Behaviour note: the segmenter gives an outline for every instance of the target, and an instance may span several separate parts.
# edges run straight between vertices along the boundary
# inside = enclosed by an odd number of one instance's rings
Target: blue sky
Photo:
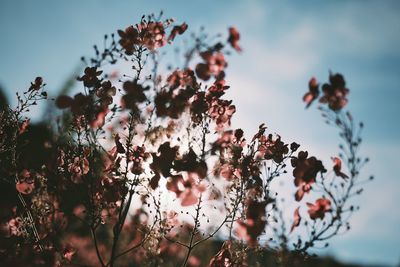
[[[56,92],[79,65],[79,58],[83,55],[92,55],[92,44],[101,44],[103,35],[137,22],[142,14],[164,10],[166,15],[188,23],[191,29],[198,29],[202,24],[211,33],[226,32],[228,26],[235,25],[241,33],[243,53],[230,58],[227,76],[231,89],[229,95],[235,102],[238,108],[234,124],[239,125],[250,132],[254,132],[260,122],[265,122],[271,130],[280,133],[285,140],[295,140],[319,157],[328,159],[336,149],[337,138],[331,129],[325,127],[316,111],[305,110],[301,98],[307,89],[307,82],[311,76],[315,76],[321,81],[327,81],[329,70],[344,74],[351,92],[349,106],[355,117],[364,121],[366,125],[363,152],[371,157],[371,162],[364,171],[365,175],[374,174],[377,179],[366,186],[365,194],[356,201],[361,205],[361,210],[352,218],[353,228],[348,234],[335,238],[327,251],[345,261],[358,261],[364,263],[381,263],[394,266],[400,262],[400,176],[398,170],[400,163],[398,152],[400,148],[400,87],[400,1],[190,1],[113,1],[47,1],[1,0],[0,5],[0,85],[7,90],[10,99],[15,92],[24,89],[35,76],[40,75],[44,77],[50,92]]]

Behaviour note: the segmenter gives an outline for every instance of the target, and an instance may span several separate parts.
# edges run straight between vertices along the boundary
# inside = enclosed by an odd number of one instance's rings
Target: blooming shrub
[[[184,60],[182,66],[173,66],[160,73],[162,50],[173,45],[188,29],[186,22],[176,26],[173,20],[150,15],[142,18],[139,23],[106,37],[103,51],[95,46],[95,57],[89,59],[83,74],[77,78],[83,90],[75,95],[60,95],[54,102],[61,111],[59,119],[44,130],[51,134],[45,144],[46,156],[34,165],[25,160],[41,153],[24,150],[24,146],[36,140],[28,135],[34,128],[26,116],[30,107],[47,98],[42,78],[38,77],[18,100],[18,107],[2,109],[0,116],[0,151],[2,187],[7,191],[7,199],[2,200],[0,258],[5,265],[25,266],[246,266],[250,264],[249,253],[261,253],[266,249],[272,251],[281,265],[293,266],[295,259],[306,258],[310,249],[349,229],[349,217],[356,208],[349,203],[351,196],[361,193],[359,171],[367,161],[358,155],[362,124],[357,125],[348,111],[344,111],[349,91],[341,74],[330,74],[328,83],[322,85],[323,96],[319,95],[319,85],[315,78],[310,79],[309,92],[303,97],[307,107],[319,99],[320,109],[327,122],[336,126],[343,142],[339,152],[326,165],[295,142],[285,143],[279,135],[268,134],[266,125],[261,124],[257,133],[247,138],[242,129],[232,129],[231,120],[237,110],[233,101],[225,98],[225,92],[231,89],[225,73],[229,53],[242,51],[239,32],[231,26],[226,39],[208,37],[203,31],[191,35],[185,50],[178,53]],[[289,201],[297,204],[292,218],[288,221],[283,214],[284,206],[277,198],[283,193],[272,187],[273,181],[287,179],[297,188]],[[208,257],[196,255],[196,248],[215,239],[223,241],[221,249]],[[104,68],[119,64],[130,64],[131,71],[113,80]]]

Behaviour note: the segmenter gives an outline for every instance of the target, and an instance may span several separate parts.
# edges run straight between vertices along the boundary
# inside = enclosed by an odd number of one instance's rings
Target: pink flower
[[[33,182],[19,181],[18,183],[17,181],[16,187],[17,191],[23,194],[28,194],[32,193],[32,192],[35,187]]]
[[[303,97],[303,101],[307,104],[306,107],[307,108],[311,105],[314,100],[318,98],[319,94],[319,86],[316,79],[313,76],[309,82],[309,92],[306,93]]]
[[[31,82],[31,87],[30,85],[29,91],[35,90],[37,91],[42,87],[43,83],[43,78],[41,77],[36,77],[34,81],[35,82]]]
[[[295,178],[294,182],[298,189],[295,196],[296,201],[300,201],[303,197],[305,193],[311,191],[311,185],[316,181],[316,175],[320,172],[324,172],[326,171],[320,160],[318,160],[314,157],[308,157],[308,152],[304,151],[300,151],[298,154],[298,157],[293,157],[291,161],[292,167],[294,167],[293,171],[293,175]]]
[[[23,235],[24,225],[23,219],[20,217],[15,217],[17,218],[13,218],[8,221],[7,226],[9,232],[7,233],[10,235],[19,236]]]
[[[315,204],[310,203],[306,203],[309,208],[308,212],[310,216],[311,219],[315,220],[318,218],[323,219],[324,217],[326,212],[330,212],[331,210],[331,203],[329,199],[321,198],[320,198],[316,200]]]
[[[166,39],[165,38],[165,31],[164,26],[162,22],[153,22],[145,23],[143,22],[138,25],[139,35],[141,37],[140,42],[142,44],[150,50],[154,50],[163,46],[167,43]]]
[[[88,173],[90,169],[89,168],[89,163],[87,159],[86,158],[80,159],[80,157],[76,157],[72,160],[74,161],[68,165],[68,171],[70,172],[71,176],[71,180],[75,183],[81,183],[82,181],[82,176]]]
[[[173,41],[177,34],[181,35],[187,30],[188,26],[186,23],[182,23],[182,24],[178,26],[174,26],[168,38],[168,41]]]
[[[33,178],[32,180],[31,174],[28,170],[24,169],[19,175],[19,180],[16,184],[16,189],[19,193],[24,194],[31,194],[35,187],[34,180]]]
[[[208,113],[209,111],[210,116],[215,122],[217,126],[217,131],[221,131],[222,130],[231,124],[231,118],[236,111],[236,107],[233,105],[231,105],[232,101],[217,99],[212,102],[209,108]]]
[[[329,108],[334,111],[338,111],[342,109],[348,102],[347,96],[349,92],[349,89],[345,87],[345,82],[343,76],[340,74],[336,74],[334,75],[330,74],[330,83],[327,83],[322,86],[322,90],[324,94],[320,99],[320,103],[328,104]]]
[[[221,249],[211,260],[208,266],[209,267],[229,267],[233,265],[232,255],[230,251],[231,249],[231,241],[226,241],[223,245]]]
[[[135,45],[139,45],[139,34],[138,29],[132,26],[130,26],[125,29],[125,31],[119,30],[118,29],[118,33],[121,38],[118,43],[125,49],[125,53],[128,55],[132,55],[133,53],[136,49]]]
[[[261,235],[266,225],[266,211],[267,201],[261,201],[249,199],[247,201],[246,217],[246,221],[238,221],[239,227],[238,225],[237,233],[239,237],[245,239],[250,245],[254,245],[257,241],[257,237]]]
[[[228,41],[231,45],[237,52],[241,52],[242,50],[238,43],[239,39],[240,39],[240,35],[236,28],[234,27],[230,27],[229,30],[229,34]]]
[[[343,178],[344,179],[350,178],[347,176],[349,175],[347,175],[342,172],[341,171],[342,162],[341,161],[338,157],[332,157],[332,159],[334,163],[333,169],[335,173],[335,175]]]
[[[198,85],[193,71],[189,68],[182,70],[175,70],[167,79],[168,84],[169,84],[171,89],[173,90],[180,87],[183,88],[189,87],[192,88],[198,88]]]
[[[299,226],[301,221],[300,213],[299,212],[299,208],[301,207],[299,207],[295,210],[294,215],[294,217],[293,224],[292,224],[290,232],[292,232],[294,229],[295,228]]]
[[[223,79],[225,75],[224,71],[225,67],[226,69],[227,63],[224,56],[221,52],[216,52],[211,50],[207,50],[209,51],[201,52],[200,55],[204,61],[204,63],[201,63],[197,64],[195,71],[196,71],[197,76],[201,79],[206,81],[210,79],[211,76],[213,76],[218,80]]]
[[[288,154],[289,150],[288,145],[281,141],[281,137],[278,135],[276,139],[274,141],[272,134],[269,134],[267,138],[264,134],[259,139],[259,145],[258,150],[263,157],[268,160],[273,160],[277,163],[281,163],[283,160],[285,155]]]

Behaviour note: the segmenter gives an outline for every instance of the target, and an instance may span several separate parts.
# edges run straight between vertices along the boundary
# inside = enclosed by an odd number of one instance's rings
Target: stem
[[[95,228],[94,227],[90,227],[90,228],[94,242],[96,253],[98,258],[100,262],[102,267],[105,267],[105,265],[100,253],[99,249],[96,235],[95,230]]]
[[[121,197],[121,204],[118,217],[118,221],[114,226],[114,235],[110,259],[110,267],[114,267],[115,256],[117,248],[117,245],[121,231],[128,213],[134,191],[133,189],[133,185],[132,183],[129,193],[128,202],[125,203],[126,194]],[[133,128],[134,114],[131,114],[129,122],[129,130],[128,138],[126,142],[126,164],[124,172],[124,179],[126,183],[129,168],[129,154],[131,143],[133,136]],[[125,204],[125,208],[124,205]]]
[[[188,260],[192,251],[195,246],[196,245],[193,245],[194,236],[196,235],[198,229],[199,221],[199,216],[201,208],[202,196],[202,194],[201,193],[196,209],[196,214],[195,218],[194,223],[195,224],[192,230],[190,238],[189,245],[187,246],[188,250],[184,261],[182,267],[186,267],[187,265]]]

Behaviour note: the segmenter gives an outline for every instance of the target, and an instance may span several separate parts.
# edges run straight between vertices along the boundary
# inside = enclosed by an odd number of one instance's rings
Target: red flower
[[[320,160],[318,160],[314,157],[307,158],[309,153],[305,151],[301,151],[298,153],[298,157],[293,157],[291,161],[292,167],[294,167],[293,174],[295,178],[294,182],[298,189],[295,196],[296,201],[300,201],[303,197],[305,193],[311,191],[311,184],[315,183],[316,175],[320,172],[324,172],[326,171]]]
[[[323,219],[324,217],[326,212],[330,212],[331,210],[331,204],[330,200],[323,198],[321,198],[316,200],[315,204],[310,203],[306,203],[309,208],[308,212],[310,216],[311,219],[315,220],[318,218]]]
[[[314,100],[318,98],[319,94],[319,86],[316,79],[313,76],[309,82],[309,92],[306,93],[303,97],[303,101],[307,104],[306,107],[307,108],[311,105]]]
[[[230,27],[229,30],[229,34],[228,41],[231,45],[237,52],[241,52],[242,50],[238,43],[239,39],[240,39],[240,35],[236,28],[234,27]]]
[[[329,108],[334,111],[338,111],[340,110],[347,104],[348,100],[346,97],[348,95],[349,91],[350,90],[345,87],[345,82],[343,76],[340,74],[336,74],[334,75],[330,74],[330,83],[327,83],[322,86],[322,90],[324,94],[320,99],[320,102],[328,104]]]
[[[234,167],[229,164],[225,163],[219,168],[219,172],[220,176],[224,177],[226,180],[231,181],[234,177]]]

